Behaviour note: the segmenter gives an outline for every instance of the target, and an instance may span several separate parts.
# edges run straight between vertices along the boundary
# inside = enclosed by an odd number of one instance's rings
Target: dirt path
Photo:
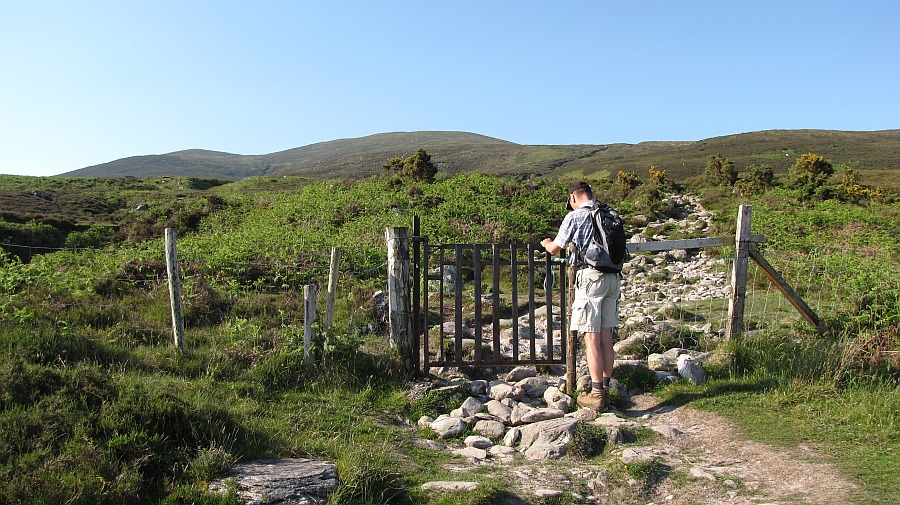
[[[794,450],[769,446],[745,439],[736,427],[719,416],[687,407],[669,408],[653,395],[637,395],[623,415],[634,419],[649,428],[664,431],[677,430],[677,436],[661,436],[649,445],[629,444],[613,449],[614,458],[619,456],[625,447],[638,447],[652,451],[666,470],[666,478],[659,479],[650,486],[635,482],[626,484],[609,482],[604,484],[604,471],[601,465],[589,462],[574,464],[567,458],[559,461],[533,462],[522,458],[494,467],[511,484],[515,494],[503,503],[509,504],[543,503],[537,496],[538,490],[548,489],[581,495],[587,503],[608,504],[733,504],[740,505],[785,504],[840,505],[852,503],[857,487],[828,464],[821,461],[825,459],[807,447]]]
[[[745,439],[733,425],[719,416],[687,407],[670,408],[662,406],[658,398],[648,395],[640,395],[632,398],[633,404],[626,413],[632,416],[649,415],[648,426],[664,427],[668,426],[678,430],[684,434],[674,438],[664,438],[654,446],[654,450],[663,450],[673,466],[688,469],[695,468],[700,480],[709,479],[704,473],[722,482],[730,479],[738,485],[731,495],[725,494],[728,503],[804,503],[825,505],[850,503],[856,486],[822,460],[826,459],[807,447],[794,450],[773,447]],[[721,503],[722,496],[710,496],[706,503]],[[703,498],[695,495],[692,499]]]

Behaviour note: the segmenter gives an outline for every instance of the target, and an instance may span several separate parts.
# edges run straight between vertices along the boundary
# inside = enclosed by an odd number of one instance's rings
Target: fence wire
[[[142,346],[169,346],[173,338],[163,246],[156,248],[109,250],[40,248],[27,264],[10,261],[0,271],[0,330],[53,331],[62,337],[84,331],[131,348]],[[219,261],[215,270],[205,265],[201,253],[179,244],[178,249],[189,347],[191,338],[215,341],[220,344],[265,347],[282,338],[296,338],[303,326],[303,283],[318,283],[320,300],[325,298],[330,265],[307,262],[298,250],[297,261],[269,260],[261,256],[245,261]],[[710,350],[723,335],[728,317],[733,249],[725,248],[636,254],[624,276],[620,325],[634,327],[636,331],[670,332],[674,338],[701,350]],[[858,252],[834,246],[800,251],[782,251],[769,247],[761,253],[822,319],[858,311],[861,301],[900,285],[896,269],[875,268],[891,262],[879,253],[861,259]],[[384,324],[371,314],[374,292],[384,288],[386,264],[360,271],[341,263],[338,288],[339,320],[347,321],[346,331],[381,331]],[[745,332],[788,330],[803,321],[795,309],[751,261],[743,328]],[[0,244],[4,249],[27,248],[34,254],[37,248],[13,244]]]
[[[7,257],[0,271],[0,334],[66,339],[85,336],[128,348],[171,346],[174,338],[164,246],[161,240],[157,248],[106,250],[83,248],[42,248],[39,254],[29,255],[26,264]],[[178,243],[178,259],[188,348],[197,343],[258,348],[269,347],[284,339],[301,341],[304,322],[303,284],[318,284],[317,322],[323,320],[331,265],[314,263],[298,255],[297,262],[267,259],[261,255],[247,261],[217,261],[215,268],[208,266],[200,253]],[[346,261],[339,265],[336,301],[338,320],[348,324],[335,331],[379,331],[370,314],[375,292],[380,289],[378,272],[384,272],[386,264],[366,269],[355,269]],[[20,247],[34,251],[33,247],[14,244],[0,244],[7,251]],[[2,338],[5,347],[16,347],[16,339]]]

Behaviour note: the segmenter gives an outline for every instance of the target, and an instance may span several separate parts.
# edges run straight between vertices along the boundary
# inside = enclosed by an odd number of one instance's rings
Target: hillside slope
[[[264,155],[241,155],[202,150],[189,150],[160,155],[130,157],[61,174],[68,177],[133,176],[141,177],[168,176],[211,177],[233,180],[268,174],[305,176],[315,178],[362,178],[381,172],[383,163],[393,156],[406,157],[418,148],[426,149],[441,171],[449,174],[476,171],[489,174],[613,175],[620,170],[645,174],[651,164],[666,170],[672,179],[681,180],[701,174],[709,155],[720,154],[733,161],[740,170],[751,164],[768,164],[783,173],[801,153],[814,152],[830,159],[837,165],[845,163],[863,170],[900,169],[900,130],[857,132],[825,130],[769,130],[718,137],[697,141],[662,141],[633,144],[577,145],[521,145],[498,139],[466,132],[395,132],[319,143]]]

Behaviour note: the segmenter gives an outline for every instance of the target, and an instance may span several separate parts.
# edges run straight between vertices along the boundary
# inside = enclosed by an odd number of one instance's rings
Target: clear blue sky
[[[635,143],[651,140],[692,140],[767,129],[883,130],[900,128],[900,1],[797,1],[488,1],[484,2],[392,1],[41,1],[8,1],[0,11],[0,174],[52,175],[129,156],[199,148],[242,154],[263,154],[330,140],[394,131],[441,130],[469,131],[524,144]]]

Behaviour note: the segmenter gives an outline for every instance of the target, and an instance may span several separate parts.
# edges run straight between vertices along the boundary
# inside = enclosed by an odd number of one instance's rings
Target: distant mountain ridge
[[[429,131],[380,133],[364,137],[333,140],[262,155],[244,155],[197,149],[184,150],[166,154],[129,157],[61,174],[66,177],[138,177],[183,176],[237,180],[252,176],[275,175],[292,175],[316,178],[363,178],[382,172],[382,166],[389,158],[410,156],[417,148],[426,149],[441,171],[451,173],[476,171],[484,173],[517,175],[536,174],[562,175],[614,174],[619,170],[646,173],[651,164],[663,169],[675,180],[693,176],[704,169],[707,155],[720,154],[733,161],[739,169],[754,163],[771,165],[778,171],[785,171],[800,153],[815,152],[832,160],[836,164],[845,163],[860,169],[900,169],[900,130],[861,132],[826,130],[770,130],[718,137],[697,141],[658,141],[635,144],[559,145],[523,145],[469,132]]]

